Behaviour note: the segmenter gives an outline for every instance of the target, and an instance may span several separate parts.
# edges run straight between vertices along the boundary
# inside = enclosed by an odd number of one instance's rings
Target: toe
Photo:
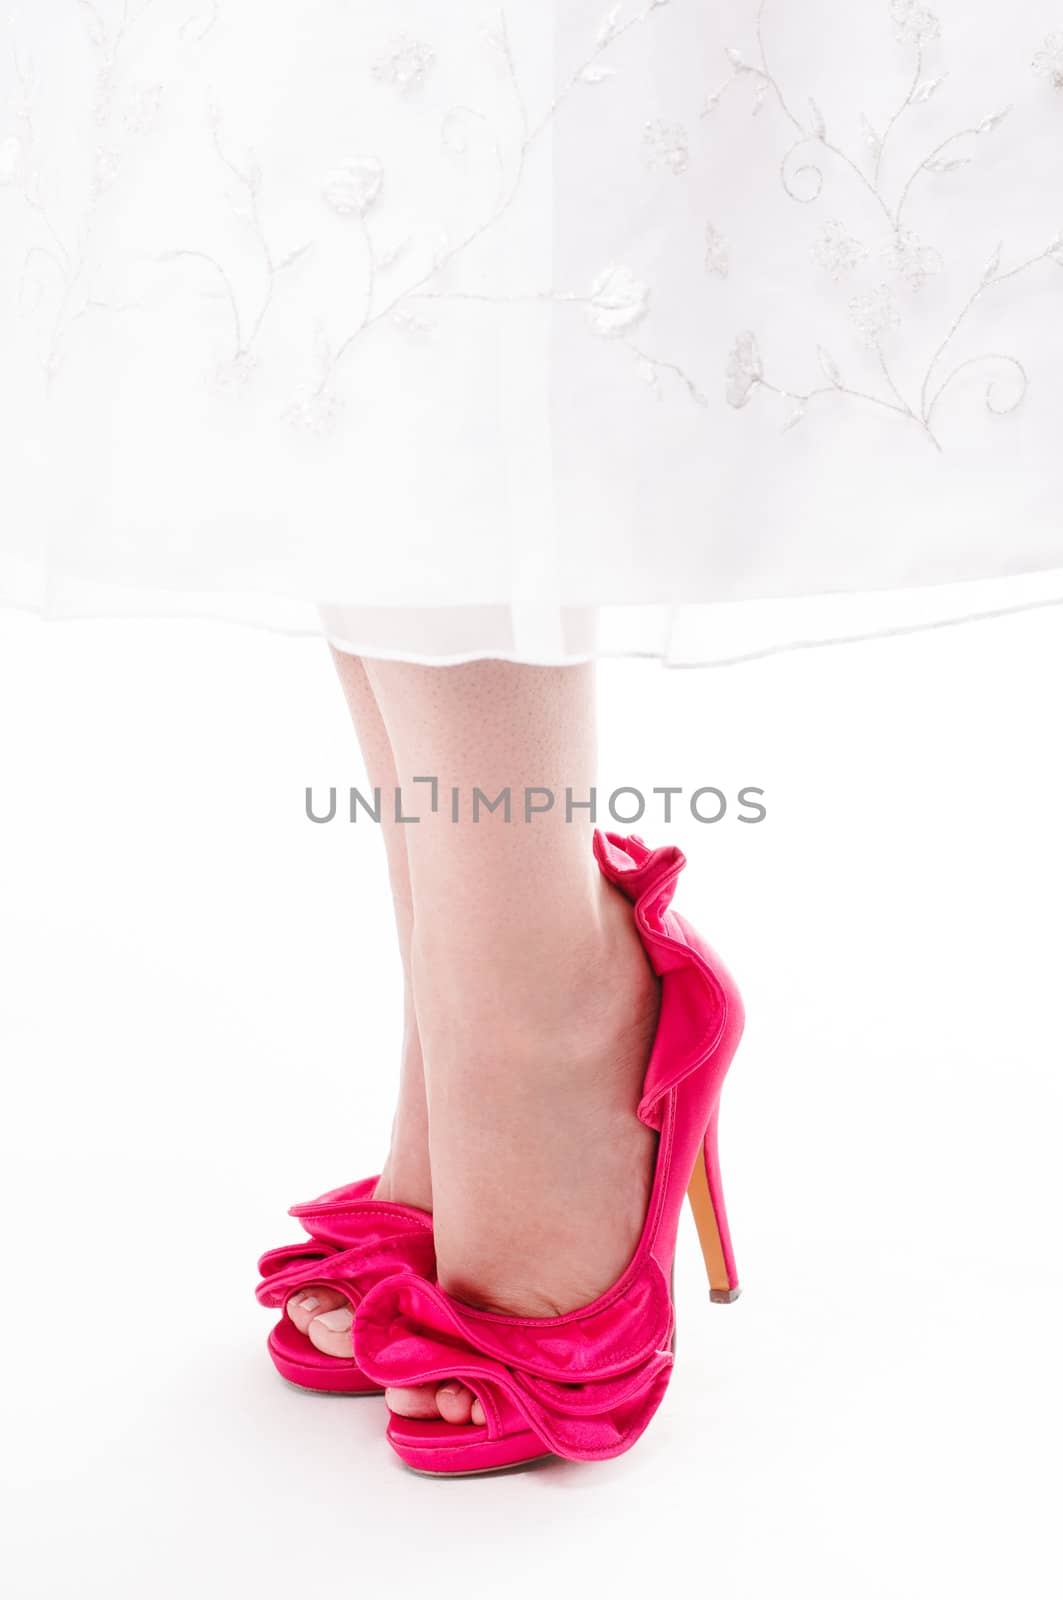
[[[316,1348],[327,1355],[350,1359],[353,1355],[352,1327],[353,1312],[349,1304],[344,1303],[336,1308],[314,1315],[307,1328],[307,1335]]]
[[[343,1296],[335,1290],[324,1286],[313,1286],[291,1297],[286,1304],[287,1315],[301,1333],[307,1334],[312,1320],[320,1314],[341,1307],[346,1303]]]
[[[385,1399],[389,1409],[397,1415],[416,1420],[439,1419],[440,1411],[434,1386],[386,1389]]]
[[[449,1423],[460,1425],[468,1424],[471,1419],[474,1396],[468,1388],[457,1382],[443,1384],[436,1392],[439,1415]]]
[[[476,1426],[485,1426],[485,1414],[481,1403],[466,1386],[455,1380],[440,1386],[425,1386],[403,1389],[386,1389],[385,1399],[389,1409],[397,1415],[416,1420],[432,1420],[440,1418],[450,1423],[459,1425],[471,1423]]]

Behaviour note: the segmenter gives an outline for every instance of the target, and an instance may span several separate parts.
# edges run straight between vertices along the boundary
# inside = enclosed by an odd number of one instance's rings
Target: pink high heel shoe
[[[650,850],[640,839],[596,833],[595,851],[600,870],[633,902],[636,926],[661,985],[659,1021],[638,1110],[639,1119],[659,1133],[655,1174],[644,1231],[631,1263],[616,1284],[589,1306],[557,1318],[523,1318],[476,1310],[410,1271],[381,1283],[364,1297],[355,1315],[355,1355],[365,1375],[382,1387],[418,1387],[458,1379],[480,1400],[486,1423],[461,1425],[389,1415],[388,1439],[405,1464],[421,1472],[446,1475],[495,1471],[550,1455],[585,1461],[617,1457],[637,1441],[659,1406],[672,1372],[674,1321],[670,1284],[680,1209],[688,1189],[709,1279],[711,1300],[724,1303],[738,1298],[739,1288],[719,1177],[716,1130],[721,1086],[741,1035],[745,1014],[735,985],[712,951],[669,905],[685,857],[675,847]]]
[[[431,1215],[415,1208],[373,1200],[377,1179],[373,1177],[335,1189],[310,1202],[292,1207],[289,1214],[300,1221],[310,1239],[265,1252],[257,1265],[262,1276],[255,1293],[260,1304],[283,1312],[268,1337],[269,1354],[282,1377],[296,1386],[320,1392],[343,1394],[379,1394],[380,1386],[365,1374],[354,1358],[342,1359],[322,1353],[293,1323],[284,1308],[291,1296],[312,1286],[326,1285],[343,1294],[354,1310],[373,1285],[400,1271],[433,1277],[435,1265]]]

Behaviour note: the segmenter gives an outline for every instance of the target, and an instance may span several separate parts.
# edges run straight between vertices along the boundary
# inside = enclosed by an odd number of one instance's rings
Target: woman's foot
[[[407,996],[407,1025],[398,1103],[392,1129],[390,1151],[374,1192],[374,1198],[432,1211],[432,1189],[428,1147],[428,1122],[420,1041],[413,1023],[412,998]],[[287,1301],[286,1310],[292,1322],[322,1353],[340,1358],[351,1358],[353,1312],[348,1300],[334,1289],[322,1284],[302,1290]]]
[[[635,1118],[656,1023],[659,989],[636,931],[628,901],[594,872],[583,927],[537,941],[532,927],[520,939],[521,962],[497,984],[483,973],[475,985],[449,971],[443,951],[415,951],[415,968],[426,975],[417,1000],[426,1047],[432,1114],[432,1157],[436,1251],[441,1286],[456,1297],[486,1309],[522,1316],[549,1317],[575,1310],[598,1297],[621,1275],[633,1254],[645,1222],[657,1137]],[[410,1418],[440,1417],[454,1423],[483,1422],[479,1404],[463,1385],[450,1383],[439,1388],[388,1391],[390,1409]]]
[[[656,1023],[659,994],[626,900],[601,877],[593,861],[587,802],[595,783],[594,676],[590,667],[541,668],[494,660],[444,668],[336,657],[373,783],[414,794],[431,774],[439,796],[459,797],[458,813],[434,800],[415,826],[384,828],[411,1018],[416,1016],[431,1115],[431,1174],[427,1158],[427,1107],[413,1103],[422,1075],[409,1072],[411,1101],[401,1100],[392,1155],[381,1185],[389,1197],[433,1209],[439,1278],[444,1289],[474,1304],[523,1316],[555,1316],[595,1300],[629,1263],[644,1224],[657,1138],[635,1118]],[[290,1306],[294,1322],[327,1354],[351,1355],[350,1310],[333,1292],[309,1289]],[[460,1384],[391,1394],[392,1407],[409,1415],[478,1421],[479,1409]],[[477,815],[474,793],[491,800]]]

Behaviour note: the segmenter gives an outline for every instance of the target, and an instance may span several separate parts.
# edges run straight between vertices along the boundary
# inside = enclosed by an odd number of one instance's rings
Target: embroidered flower
[[[395,39],[388,51],[374,62],[372,72],[377,81],[393,87],[403,94],[415,89],[421,85],[435,60],[434,52],[426,43],[405,37]]]
[[[218,395],[243,393],[250,387],[256,376],[258,368],[257,360],[253,351],[244,348],[235,356],[218,364],[212,372],[210,386]]]
[[[645,125],[643,140],[651,165],[662,164],[677,175],[685,171],[689,163],[689,146],[687,133],[683,125],[654,121]]]
[[[849,313],[858,331],[869,345],[876,347],[889,331],[900,323],[900,313],[892,290],[885,286],[880,286],[869,294],[853,298],[849,303]]]
[[[836,281],[845,273],[859,265],[868,255],[867,248],[848,231],[839,220],[829,220],[824,225],[813,251],[816,260],[829,274]]]
[[[887,268],[905,280],[908,286],[915,291],[921,289],[929,279],[940,271],[943,265],[941,256],[935,249],[924,244],[914,232],[904,229],[899,229],[886,249],[883,258]]]
[[[723,278],[728,277],[730,262],[726,240],[718,228],[711,222],[707,224],[705,239],[706,243],[705,262],[706,269],[710,274]]]
[[[891,0],[890,11],[896,37],[899,42],[920,47],[938,38],[941,32],[940,19],[920,0]]]
[[[370,157],[350,158],[341,164],[322,185],[322,195],[326,203],[340,215],[366,214],[378,198],[383,184],[384,168],[378,159]]]
[[[590,321],[598,333],[607,337],[621,335],[642,321],[649,311],[650,291],[628,268],[613,265],[605,269],[593,283],[589,304]]]
[[[1007,104],[965,130],[940,139],[921,163],[894,187],[890,165],[883,174],[885,145],[909,110],[933,98],[946,80],[946,72],[923,78],[922,51],[943,32],[939,17],[921,0],[887,0],[895,38],[919,52],[915,81],[906,100],[881,132],[866,116],[859,116],[862,148],[846,149],[835,132],[828,141],[826,121],[815,102],[809,100],[806,120],[790,114],[802,135],[781,159],[782,188],[794,200],[806,204],[819,199],[834,168],[818,150],[811,160],[806,149],[815,139],[862,181],[889,220],[889,229],[863,244],[839,221],[826,221],[811,249],[815,260],[836,280],[874,255],[886,266],[887,279],[848,300],[848,310],[853,326],[874,354],[883,381],[850,389],[833,357],[821,347],[818,355],[828,385],[798,394],[764,376],[755,335],[742,333],[727,358],[727,402],[736,407],[745,407],[758,384],[791,406],[784,427],[797,426],[820,395],[845,394],[904,418],[922,429],[936,449],[943,448],[934,427],[938,404],[955,380],[979,362],[989,363],[985,404],[995,416],[1016,409],[1028,389],[1025,369],[1015,356],[998,352],[960,359],[954,345],[959,331],[987,287],[1032,271],[1047,260],[1063,266],[1063,235],[1002,272],[1002,261],[1013,261],[1003,241],[990,254],[979,283],[932,353],[920,386],[906,397],[902,380],[892,371],[886,336],[902,324],[901,305],[945,267],[940,253],[901,222],[911,189],[926,174],[952,174],[972,162],[976,138],[999,129],[1013,109]],[[759,67],[734,49],[727,50],[733,77],[709,98],[707,113],[739,77],[755,74],[786,111],[794,99],[773,74],[762,53]],[[1031,65],[1063,90],[1063,32],[1047,36]],[[1003,392],[1000,366],[1014,386]]]
[[[728,357],[726,367],[726,400],[732,407],[741,408],[747,404],[754,389],[763,377],[763,367],[755,335],[747,331],[740,334]]]
[[[293,428],[303,432],[321,436],[330,432],[343,408],[343,402],[332,388],[305,386],[297,392],[285,414],[286,419]]]
[[[1039,74],[1051,78],[1056,89],[1063,90],[1063,32],[1057,32],[1048,36],[1034,56],[1032,63],[1033,70]]]

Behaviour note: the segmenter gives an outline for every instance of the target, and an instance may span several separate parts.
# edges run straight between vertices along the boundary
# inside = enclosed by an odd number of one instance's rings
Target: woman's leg
[[[595,778],[594,678],[592,668],[539,668],[494,661],[444,668],[367,661],[366,669],[407,797],[430,794],[416,777],[438,779],[438,810],[405,829],[413,907],[411,969],[428,1095],[433,1202],[440,1283],[451,1292],[481,1306],[524,1315],[562,1314],[597,1297],[627,1266],[644,1224],[656,1137],[634,1117],[656,1021],[658,991],[625,899],[602,879],[592,858],[590,813],[565,805],[587,801]],[[446,1386],[437,1403],[448,1420],[467,1421],[473,1398],[458,1386]],[[420,1416],[435,1411],[437,1396],[407,1390],[391,1396],[393,1407]],[[527,817],[525,791],[551,790],[554,805]],[[472,808],[476,787],[491,802],[508,790],[511,811]],[[452,818],[452,790],[459,792],[459,821]]]
[[[411,983],[412,894],[406,844],[407,828],[394,822],[394,809],[386,802],[381,816],[397,932],[404,975],[404,1031],[398,1102],[392,1130],[390,1151],[376,1191],[379,1197],[431,1210],[432,1192],[428,1153],[428,1129],[422,1053]],[[360,745],[371,787],[379,786],[388,801],[398,780],[389,740],[361,659],[333,650],[334,659]],[[349,1357],[351,1317],[348,1302],[340,1295],[322,1286],[293,1298],[288,1307],[294,1323],[325,1353]]]

